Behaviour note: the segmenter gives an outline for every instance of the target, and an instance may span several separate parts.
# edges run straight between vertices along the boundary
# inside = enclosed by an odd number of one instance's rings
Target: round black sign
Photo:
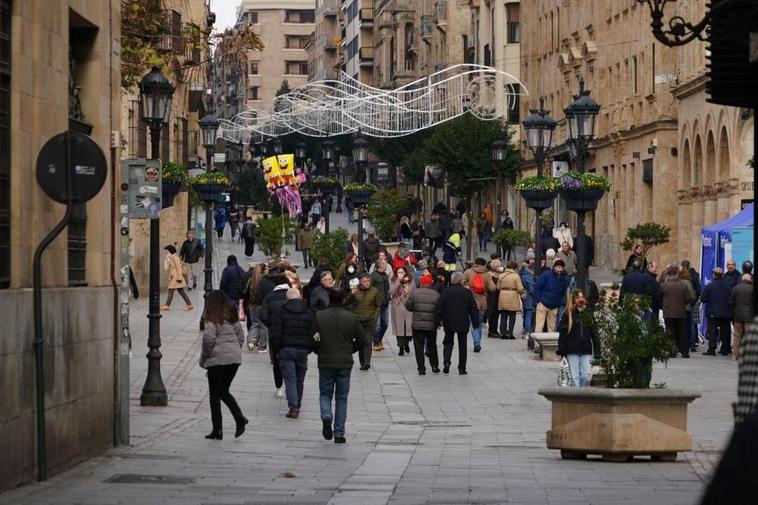
[[[99,145],[89,136],[74,130],[70,130],[56,135],[46,142],[39,153],[36,165],[36,177],[38,183],[47,196],[59,203],[82,203],[88,201],[98,194],[104,184],[107,174],[107,164],[105,155]],[[70,157],[68,167],[66,167],[66,142],[70,142]],[[69,191],[67,182],[69,169],[71,173],[71,186]]]

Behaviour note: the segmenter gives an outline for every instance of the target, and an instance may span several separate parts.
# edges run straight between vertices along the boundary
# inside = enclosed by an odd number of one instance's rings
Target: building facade
[[[338,73],[343,72],[352,78],[369,85],[373,85],[374,53],[374,28],[373,1],[365,0],[346,0],[342,3],[340,20],[341,30],[341,37],[340,51],[337,65]]]
[[[111,133],[120,131],[120,72],[119,51],[121,2],[114,0],[95,2],[83,0],[1,0],[0,5],[0,209],[0,305],[4,307],[0,345],[0,399],[0,441],[5,455],[0,470],[0,489],[11,488],[36,478],[34,327],[32,291],[33,271],[32,252],[64,215],[64,205],[55,203],[43,193],[33,176],[38,154],[45,141],[70,128],[88,132],[107,156],[107,175],[104,187],[92,200],[74,207],[71,223],[52,243],[42,258],[42,266],[45,382],[44,386],[48,471],[54,474],[88,457],[101,453],[114,444],[116,385],[117,300],[118,259],[115,254],[117,239],[118,203],[112,195],[119,195],[119,145],[111,145]]]
[[[310,34],[314,32],[315,22],[315,5],[313,0],[243,0],[238,11],[238,23],[252,24],[264,45],[263,51],[250,51],[247,55],[246,103],[251,109],[272,111],[274,104],[274,97],[285,79],[290,88],[294,89],[307,83],[309,74],[308,59],[306,48]]]
[[[339,20],[341,16],[341,0],[316,0],[315,19],[314,30],[305,48],[308,55],[308,81],[323,80],[334,80],[338,78],[338,47],[341,43],[342,39],[339,26]]]

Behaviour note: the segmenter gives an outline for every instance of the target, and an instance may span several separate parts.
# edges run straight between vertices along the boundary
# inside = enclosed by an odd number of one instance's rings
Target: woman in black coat
[[[580,387],[589,386],[592,378],[592,372],[591,363],[593,356],[599,356],[600,348],[596,332],[592,325],[587,325],[582,320],[585,316],[586,300],[582,291],[573,290],[568,305],[559,325],[559,340],[557,353],[568,360],[569,368],[574,385]]]

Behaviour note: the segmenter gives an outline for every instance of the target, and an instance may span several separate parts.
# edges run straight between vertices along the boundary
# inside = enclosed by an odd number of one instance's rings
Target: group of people
[[[752,295],[753,291],[753,263],[745,260],[739,272],[735,261],[729,259],[725,265],[727,270],[717,267],[712,270],[712,281],[702,288],[699,273],[686,261],[671,264],[660,274],[654,261],[648,262],[642,254],[642,247],[637,247],[630,256],[619,295],[632,294],[649,297],[654,316],[662,313],[666,330],[678,350],[671,357],[690,358],[690,353],[698,351],[701,305],[705,310],[707,348],[702,354],[715,357],[716,353],[738,360],[740,338],[745,333],[747,324],[753,319]]]

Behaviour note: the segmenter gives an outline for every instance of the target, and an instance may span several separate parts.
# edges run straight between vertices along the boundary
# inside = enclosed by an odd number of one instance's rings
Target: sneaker
[[[373,346],[373,350],[376,351],[380,351],[384,350],[384,346],[383,343],[379,342],[381,343],[375,344]]]
[[[366,371],[370,369],[370,365],[363,365],[359,367],[361,371]]]
[[[326,418],[322,420],[322,433],[323,437],[327,440],[331,440],[333,437],[332,424],[332,420],[328,418]]]
[[[476,345],[473,350],[475,353],[479,353],[481,351],[481,347],[480,345]]]
[[[284,396],[284,394],[283,387],[281,388],[277,388],[275,392],[275,397],[278,398],[283,398]]]
[[[253,352],[255,349],[255,344],[253,343],[249,343],[247,344],[249,352]]]
[[[346,440],[344,436],[340,437],[338,436],[334,438],[335,445],[336,444],[345,444],[346,442]]]
[[[285,417],[293,419],[297,419],[299,416],[299,410],[297,409],[290,409],[286,415]]]
[[[257,349],[257,353],[266,353],[268,352],[267,348],[263,347],[264,348],[259,348]]]
[[[467,375],[467,371],[465,370],[459,370],[459,375]]]
[[[426,375],[426,371],[424,370],[419,370],[418,373],[420,375]]]
[[[449,367],[450,369],[449,365],[445,365],[443,368],[443,372],[444,374],[448,374],[449,372]]]
[[[432,367],[432,372],[436,374],[439,373],[440,373],[440,369],[437,367]]]
[[[707,351],[703,352],[703,355],[711,356],[715,356],[716,354],[714,349],[708,349]]]

